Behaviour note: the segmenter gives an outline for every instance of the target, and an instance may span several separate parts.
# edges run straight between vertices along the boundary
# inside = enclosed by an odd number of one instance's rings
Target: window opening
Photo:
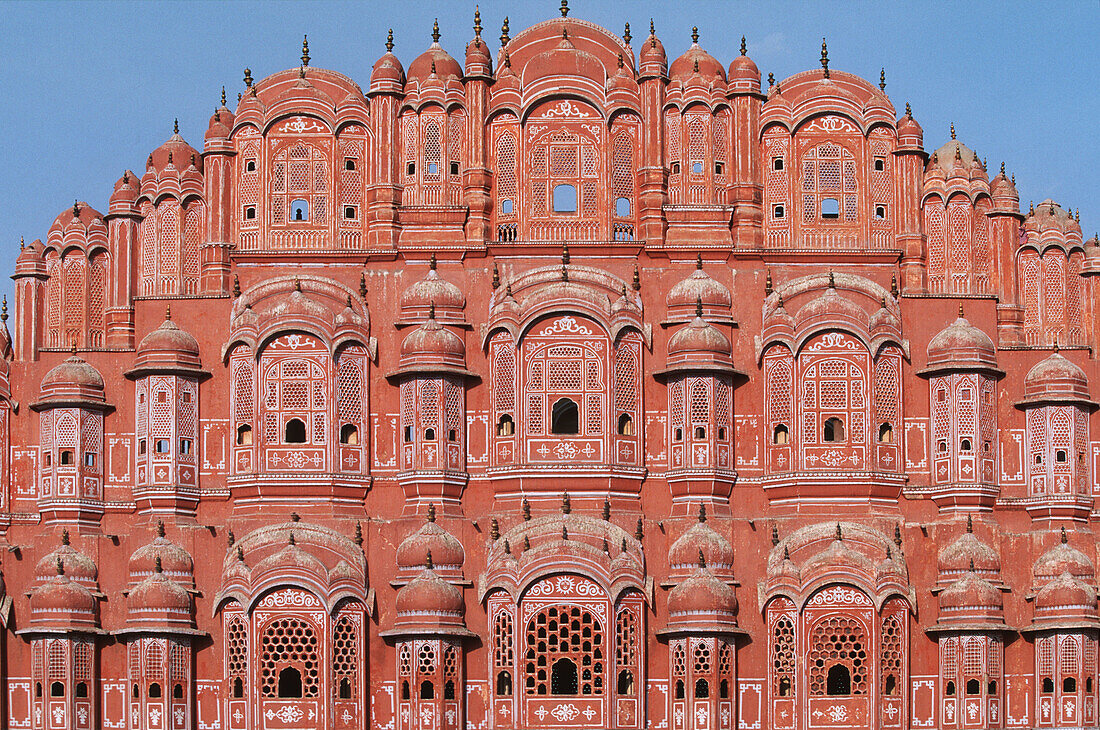
[[[554,663],[551,673],[551,695],[576,695],[578,687],[577,668],[575,663],[567,658],[561,658]]]
[[[344,219],[356,219],[356,210],[354,206],[344,206]]]
[[[75,696],[78,698],[84,698],[88,697],[88,687],[87,683],[83,682],[78,682],[75,689]]]
[[[256,208],[253,206],[249,206],[245,208],[245,220],[254,220],[256,217]]]
[[[427,169],[428,174],[433,175],[438,174],[438,164],[434,162],[430,162],[428,165],[428,171]]]
[[[447,680],[444,686],[444,700],[453,700],[455,697],[455,684],[453,680]]]
[[[190,439],[180,439],[180,454],[190,454],[192,450],[193,441]]]
[[[50,697],[64,697],[64,685],[60,682],[52,682],[50,690]]]
[[[154,452],[162,454],[170,452],[170,444],[168,439],[156,439],[154,443]]]
[[[960,444],[960,451],[970,451],[972,446],[970,439],[962,438]]]
[[[677,680],[675,688],[675,699],[684,699],[685,695],[685,686],[683,680]]]
[[[435,428],[426,428],[424,432],[424,436],[425,440],[430,441],[435,440]]]
[[[160,684],[154,682],[149,685],[148,692],[148,696],[151,698],[159,698],[162,696],[162,692]]]
[[[234,698],[242,698],[244,695],[243,687],[243,683],[242,679],[238,677],[233,680],[232,694]]]
[[[1065,677],[1063,680],[1063,693],[1076,693],[1076,679],[1073,677]],[[993,692],[989,693],[993,695]]]
[[[727,699],[729,696],[729,684],[728,680],[724,679],[720,681],[719,692],[719,697],[722,699]]]
[[[966,695],[980,695],[980,684],[979,680],[975,679],[969,679],[966,684]]]
[[[634,429],[632,420],[630,414],[624,413],[620,415],[618,422],[618,433],[621,435],[625,435],[630,436],[634,435]]]
[[[510,673],[507,671],[500,671],[497,676],[496,689],[497,696],[511,696],[512,692],[512,682]]]
[[[892,426],[888,423],[882,423],[879,428],[879,443],[892,443],[893,439]]]
[[[840,207],[839,201],[835,198],[824,198],[821,202],[821,217],[824,219],[839,219]]]
[[[692,165],[692,173],[697,174],[701,174],[703,171],[703,166],[701,162],[693,162]]]
[[[722,162],[718,162],[716,161],[714,166],[715,174],[718,175],[722,175],[723,173],[724,167]]]
[[[882,205],[875,206],[875,219],[882,220],[886,218],[886,207]]]
[[[411,176],[415,175],[415,171],[416,167],[415,162],[409,162],[407,165],[407,176]]]
[[[880,158],[876,158],[874,162],[874,167],[875,171],[884,171],[885,167],[885,161]]]
[[[249,159],[246,163],[246,172],[252,172],[256,171],[256,164],[255,160]]]
[[[450,175],[456,176],[460,174],[460,163],[456,162],[450,162]]]
[[[634,694],[634,682],[632,673],[628,669],[624,669],[619,672],[617,686],[617,690],[619,695],[629,696]]]
[[[340,443],[347,445],[359,445],[358,428],[353,424],[345,424],[341,427],[340,434]]]
[[[280,672],[278,678],[278,685],[277,696],[280,698],[300,698],[303,696],[302,691],[302,680],[301,673],[295,667],[285,667]]]
[[[674,429],[674,441],[678,442],[682,441],[683,435],[682,428],[678,427]]]
[[[948,681],[945,688],[945,696],[955,696],[955,685],[954,681]]]
[[[826,420],[823,430],[823,442],[844,442],[844,426],[842,420],[834,417]]]
[[[177,683],[173,689],[173,699],[183,699],[183,688],[182,684]]]
[[[773,159],[773,170],[784,170],[784,162],[783,158],[777,157]]]
[[[709,697],[709,684],[706,679],[700,678],[695,682],[694,697],[698,699]]]
[[[785,214],[784,205],[776,205],[773,209],[773,218],[780,219],[784,218]]]
[[[96,461],[96,456],[94,452],[84,452],[84,466],[90,468],[94,468]]]
[[[285,426],[284,439],[284,443],[306,443],[306,430],[304,422],[301,419],[295,418],[288,420]]]
[[[308,202],[303,199],[296,199],[291,202],[292,219],[295,221],[309,221],[309,215]]]
[[[1054,692],[1054,683],[1051,677],[1044,677],[1042,681],[1042,692],[1048,694]]]
[[[705,427],[699,426],[694,427],[694,438],[698,440],[705,439],[706,437],[706,431]]]
[[[1067,452],[1064,450],[1058,449],[1060,450],[1056,450],[1056,463],[1065,463],[1067,460]]]
[[[618,217],[628,217],[631,213],[631,205],[630,200],[624,197],[620,197],[615,200],[615,215]]]
[[[836,664],[829,668],[827,675],[826,690],[826,694],[832,696],[842,696],[851,694],[851,677],[850,672],[847,666],[840,664]]]
[[[62,450],[60,453],[60,465],[72,465],[74,461],[74,452],[71,450]]]
[[[252,445],[252,430],[250,426],[245,424],[238,426],[236,440],[237,445]],[[144,439],[142,443],[144,446]]]
[[[408,680],[403,681],[401,695],[403,700],[410,700],[410,686]]]
[[[347,158],[345,161],[345,170],[351,171],[356,169],[356,165],[355,160],[351,158]]]
[[[434,684],[430,681],[426,680],[422,682],[420,689],[420,699],[434,699]]]
[[[508,414],[504,414],[499,417],[497,428],[497,435],[503,437],[512,436],[514,432],[514,423],[512,417]]]
[[[773,444],[784,445],[789,442],[789,430],[787,426],[783,424],[777,424],[773,431]]]
[[[553,187],[553,211],[556,213],[577,213],[577,194],[575,186],[567,184],[560,184]]]
[[[782,677],[779,682],[779,697],[787,697],[791,695],[791,683],[790,679],[786,677]]]
[[[577,404],[569,398],[562,398],[555,402],[552,408],[551,425],[551,434],[579,434],[579,410]]]

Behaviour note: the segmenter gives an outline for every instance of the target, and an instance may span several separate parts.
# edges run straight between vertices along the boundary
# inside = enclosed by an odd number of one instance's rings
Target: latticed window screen
[[[575,605],[557,605],[544,608],[529,619],[526,631],[526,652],[524,657],[525,691],[528,695],[539,696],[552,694],[551,682],[555,664],[561,660],[571,662],[576,672],[578,695],[604,695],[603,679],[605,660],[603,631],[599,620],[591,610]]]
[[[497,180],[497,208],[496,213],[499,220],[514,220],[518,212],[516,163],[517,159],[517,145],[516,136],[509,130],[501,134],[497,139]]]
[[[333,690],[336,698],[353,700],[357,698],[358,688],[357,674],[359,665],[359,632],[355,624],[349,616],[342,616],[337,621],[333,629],[332,653]],[[341,696],[342,688],[348,688],[351,696]]]
[[[281,443],[284,439],[283,426],[292,418],[299,418],[306,426],[306,443],[323,444],[328,441],[328,394],[330,386],[326,365],[328,357],[321,344],[310,338],[305,347],[298,347],[299,355],[283,355],[267,350],[261,358],[264,390],[264,439],[269,444]]]
[[[828,694],[828,679],[830,667],[840,664],[849,670],[851,695],[863,695],[867,693],[870,642],[861,623],[853,618],[842,616],[831,616],[821,620],[813,627],[809,639],[810,644],[807,656],[809,679],[809,689],[811,696],[824,696]]]
[[[781,683],[788,688],[793,687],[795,669],[796,665],[795,652],[795,629],[791,618],[784,616],[776,620],[772,627],[773,675],[773,691],[776,696],[781,696],[784,692]]]
[[[553,131],[536,137],[532,135],[529,139],[529,175],[531,191],[531,215],[536,218],[567,216],[576,219],[592,219],[599,211],[598,191],[602,188],[597,184],[601,177],[601,168],[599,151],[599,140],[593,138],[578,125],[560,127]],[[555,213],[553,209],[554,188],[560,185],[570,185],[576,189],[576,211]]]
[[[493,656],[494,666],[500,669],[511,669],[514,659],[514,650],[513,619],[511,613],[502,609],[495,617],[493,631]]]
[[[277,697],[280,672],[288,666],[300,672],[303,697],[317,697],[319,693],[320,675],[318,638],[313,628],[305,620],[293,617],[275,619],[264,630],[260,641],[261,671],[261,694],[266,697]]]
[[[637,619],[632,610],[624,609],[618,613],[616,624],[616,665],[621,668],[629,668],[633,666],[636,658],[638,634]]]
[[[858,222],[858,187],[854,157],[848,149],[833,143],[826,143],[806,151],[803,156],[802,167],[801,189],[803,193],[803,221],[811,222],[827,215],[828,211],[823,206],[823,201],[829,199],[837,201],[837,220],[849,223]]]
[[[243,682],[247,682],[248,672],[248,634],[246,625],[243,617],[236,616],[229,620],[226,630],[226,665],[227,675],[230,680],[239,679]]]
[[[273,161],[271,222],[273,226],[284,226],[295,221],[291,206],[292,202],[299,199],[307,201],[309,207],[307,219],[311,224],[324,225],[328,223],[329,163],[327,155],[316,147],[301,141],[291,141],[274,155]]]
[[[892,615],[885,618],[882,623],[882,631],[880,649],[880,668],[881,678],[880,691],[886,693],[892,686],[895,694],[900,693],[905,651],[904,638],[904,629],[898,616]],[[889,677],[893,677],[893,685],[889,681]]]
[[[607,397],[606,376],[607,366],[605,362],[610,343],[601,333],[587,337],[584,343],[568,344],[551,344],[561,339],[530,337],[524,343],[527,374],[524,390],[527,394],[527,434],[538,435],[550,433],[552,408],[559,399],[568,398],[575,402],[579,411],[579,435],[603,435],[605,418],[604,405]]]

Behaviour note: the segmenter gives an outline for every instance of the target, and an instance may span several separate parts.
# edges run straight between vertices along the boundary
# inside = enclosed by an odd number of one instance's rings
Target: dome
[[[758,67],[748,55],[744,37],[742,37],[741,53],[730,63],[728,78],[731,89],[754,91],[760,91],[760,72]]]
[[[937,169],[947,177],[962,176],[969,179],[970,175],[968,171],[971,169],[977,159],[976,153],[972,149],[953,138],[934,152],[925,171]]]
[[[57,564],[60,559],[65,576],[88,587],[95,587],[98,575],[98,569],[94,560],[73,548],[69,543],[68,532],[62,534],[62,544],[57,548],[39,560],[35,568],[35,575],[38,580],[47,580],[57,575]]]
[[[732,346],[728,338],[716,328],[702,319],[701,316],[696,316],[692,322],[678,330],[669,340],[668,349],[669,359],[673,360],[677,356],[685,356],[698,354],[711,355],[728,360],[731,356]]]
[[[1033,367],[1025,376],[1023,404],[1064,401],[1090,403],[1087,377],[1083,370],[1060,354],[1057,350]]]
[[[1045,552],[1038,558],[1033,566],[1032,572],[1036,582],[1040,582],[1051,579],[1066,572],[1075,578],[1091,582],[1095,579],[1095,568],[1091,560],[1082,552],[1071,546],[1067,543],[1066,534],[1063,528],[1062,541]]]
[[[448,617],[461,623],[465,608],[461,590],[438,576],[433,570],[427,568],[419,575],[398,591],[396,599],[396,610],[399,617],[403,615],[430,614],[440,617]]]
[[[215,110],[214,114],[211,116],[204,139],[208,141],[228,139],[231,133],[235,120],[233,113],[225,106],[224,95],[222,106]]]
[[[202,166],[202,159],[200,153],[186,142],[179,134],[178,125],[170,138],[151,153],[148,164],[158,172],[163,172],[169,163],[178,169],[185,169],[193,157],[197,167],[201,172]]]
[[[910,106],[907,103],[905,114],[897,121],[897,130],[899,139],[911,145],[920,146],[923,141],[923,129],[912,115]]]
[[[403,293],[401,299],[402,315],[406,317],[426,316],[432,304],[441,315],[453,314],[464,309],[466,299],[458,286],[441,278],[436,270],[435,260],[433,255],[429,271],[425,277],[409,286]]]
[[[1003,609],[1003,598],[1001,592],[989,582],[971,571],[966,573],[942,592],[939,597],[939,604],[941,611],[970,609],[999,611]]]
[[[189,371],[198,370],[201,366],[199,343],[193,336],[178,327],[171,319],[171,314],[168,310],[164,321],[159,327],[148,334],[142,339],[136,351],[135,368],[130,374],[151,371]]]
[[[1035,607],[1036,613],[1043,611],[1060,612],[1070,608],[1086,608],[1095,611],[1096,603],[1096,592],[1083,582],[1075,578],[1068,572],[1064,572],[1049,581],[1037,594],[1035,600]]]
[[[866,314],[863,309],[846,297],[840,295],[835,286],[830,283],[825,292],[819,295],[801,307],[796,314],[796,320],[800,326],[806,323],[811,323],[821,320],[826,320],[834,323],[838,320],[846,320],[851,323],[862,327],[866,319]]]
[[[1001,565],[998,552],[974,536],[969,519],[967,531],[939,552],[937,564],[941,578],[953,579],[957,576],[970,571],[972,563],[974,571],[986,577],[999,577]]]
[[[466,72],[471,75],[480,74],[491,74],[493,65],[491,54],[486,43],[485,43],[478,34],[474,39],[467,44],[465,60]]]
[[[692,44],[686,52],[673,61],[669,69],[669,79],[683,81],[696,73],[706,79],[717,77],[725,83],[726,75],[724,67],[712,56],[700,47],[698,43],[698,29],[693,27]]]
[[[1081,234],[1080,225],[1074,219],[1070,212],[1064,209],[1051,199],[1047,199],[1035,205],[1035,206],[1025,219],[1023,225],[1024,229],[1030,232],[1044,232],[1051,231],[1055,232]]]
[[[185,588],[162,572],[154,572],[135,587],[128,596],[128,609],[131,614],[191,614],[191,600],[190,595]]]
[[[393,35],[391,29],[387,42],[387,52],[380,57],[373,65],[370,80],[370,85],[372,92],[376,89],[400,91],[405,82],[405,74],[400,60],[392,53],[393,43]]]
[[[40,392],[40,404],[54,403],[93,402],[101,404],[105,402],[104,387],[104,380],[96,368],[74,354],[48,372],[42,381]]]
[[[668,599],[668,612],[671,619],[678,614],[705,613],[709,614],[736,613],[738,606],[734,590],[703,567],[698,567],[694,573],[670,591]]]
[[[163,525],[159,523],[157,537],[150,543],[139,548],[131,555],[129,562],[130,583],[135,583],[157,572],[157,561],[166,577],[189,586],[193,583],[193,560],[188,551],[167,539],[163,532]]]
[[[949,370],[991,370],[1000,372],[997,368],[996,349],[992,340],[985,332],[969,323],[963,316],[960,308],[959,317],[932,338],[928,346],[928,365],[920,374]]]
[[[667,64],[667,56],[663,44],[657,37],[652,23],[651,22],[650,33],[643,43],[639,52],[639,61],[641,66],[653,65],[662,68]],[[651,73],[651,69],[644,70]]]
[[[37,587],[32,591],[30,599],[31,625],[52,624],[74,628],[94,626],[95,620],[96,599],[87,588],[71,580],[63,573],[56,573],[53,579]]]
[[[729,541],[712,529],[706,521],[705,511],[701,506],[699,521],[680,536],[669,549],[669,564],[672,571],[689,571],[698,566],[700,552],[702,552],[705,563],[714,571],[732,571],[734,551]]]
[[[428,561],[428,554],[432,556],[433,565],[439,570],[446,568],[461,568],[464,562],[464,551],[461,543],[451,534],[435,522],[434,509],[430,507],[428,519],[420,528],[402,541],[398,547],[396,557],[398,567],[404,569],[421,569]]]
[[[694,308],[697,302],[701,302],[705,309],[715,307],[729,310],[732,302],[730,291],[722,284],[710,277],[702,268],[701,259],[698,259],[696,270],[688,277],[674,285],[670,290],[666,298],[666,305],[671,310],[678,308]]]
[[[422,356],[433,360],[456,358],[463,359],[465,354],[464,344],[461,338],[441,326],[433,316],[428,322],[412,331],[402,342],[401,351],[402,359],[406,358],[415,359]]]
[[[140,190],[140,179],[136,177],[132,171],[126,170],[116,183],[109,202],[109,209],[114,209],[118,204],[127,207],[132,206],[137,200]]]
[[[435,22],[433,33],[433,43],[410,64],[407,73],[408,82],[416,82],[422,85],[429,76],[433,75],[444,82],[450,79],[462,80],[463,72],[461,65],[439,44],[439,30],[438,21]]]

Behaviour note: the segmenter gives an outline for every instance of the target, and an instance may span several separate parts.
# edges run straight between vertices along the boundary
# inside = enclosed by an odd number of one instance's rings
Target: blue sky
[[[79,197],[103,212],[113,184],[126,167],[142,172],[147,154],[169,136],[177,116],[183,136],[198,149],[224,83],[232,100],[243,87],[242,70],[248,65],[257,79],[298,63],[303,32],[309,34],[312,65],[340,70],[367,87],[371,65],[382,52],[387,27],[394,27],[396,52],[406,65],[430,43],[432,19],[439,17],[443,45],[460,61],[471,32],[473,2],[281,2],[4,2],[0,7],[2,38],[0,85],[0,208],[6,215],[0,242],[0,269],[12,271],[21,234],[29,241],[45,235],[55,216]],[[646,36],[651,16],[671,59],[688,48],[692,25],[700,27],[701,45],[726,64],[736,55],[741,35],[765,77],[771,71],[778,79],[818,65],[822,35],[828,38],[831,67],[877,80],[880,67],[886,67],[889,94],[900,112],[909,100],[931,151],[946,141],[953,120],[960,140],[974,148],[994,173],[1003,159],[1015,174],[1023,208],[1048,197],[1080,211],[1086,237],[1100,228],[1100,170],[1096,127],[1100,114],[1100,52],[1100,0],[1073,3],[765,2],[602,2],[571,0],[572,14],[620,32],[627,21],[636,39]],[[558,0],[532,2],[487,0],[480,3],[485,36],[496,39],[503,17],[509,14],[512,32],[558,14]],[[11,282],[4,276],[0,292],[11,292]]]

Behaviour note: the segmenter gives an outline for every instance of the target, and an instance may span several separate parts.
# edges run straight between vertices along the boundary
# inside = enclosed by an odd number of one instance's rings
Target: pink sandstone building
[[[952,136],[928,146],[908,104],[900,111],[877,84],[830,67],[824,44],[820,66],[765,85],[744,44],[727,66],[704,50],[697,33],[670,55],[656,33],[618,35],[567,13],[560,16],[493,40],[477,20],[460,62],[434,40],[406,69],[388,47],[363,84],[308,62],[258,81],[248,72],[235,110],[222,99],[199,148],[174,133],[137,171],[122,171],[104,212],[77,201],[17,257],[13,317],[0,328],[0,621],[0,724],[32,730],[198,730],[632,728],[679,730],[837,730],[1098,727],[1097,541],[1100,248],[1084,241],[1077,217],[1050,199],[1022,211],[1013,180]]]

